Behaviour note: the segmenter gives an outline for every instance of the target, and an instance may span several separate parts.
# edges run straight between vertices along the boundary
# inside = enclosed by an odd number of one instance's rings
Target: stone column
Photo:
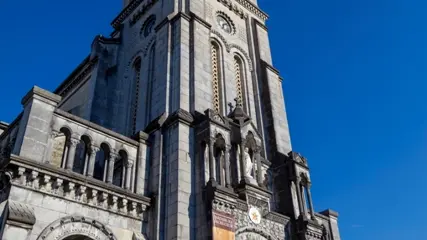
[[[257,173],[256,171],[257,176],[254,176],[257,180],[259,186],[263,186],[263,174],[260,152],[261,148],[259,147],[257,147],[254,153],[255,157],[255,159],[257,166]]]
[[[112,183],[113,179],[114,170],[114,166],[115,160],[117,156],[117,154],[113,152],[110,152],[109,159],[108,169],[107,178],[107,183]]]
[[[225,154],[225,183],[226,187],[230,187],[231,186],[230,183],[230,153],[231,147],[227,145],[226,147]]]
[[[87,176],[93,177],[94,172],[94,168],[96,157],[97,152],[101,149],[95,146],[91,146],[90,153],[89,163],[88,165]]]
[[[307,195],[309,202],[310,214],[313,221],[315,219],[314,208],[312,200],[310,188],[311,188],[311,183],[309,183],[311,182],[307,183],[306,192],[307,190]]]
[[[305,192],[305,188],[302,184],[300,187],[301,188],[302,198],[302,202],[303,202],[302,206],[305,218],[307,215],[307,203],[306,205],[307,201]]]
[[[297,177],[296,180],[296,187],[298,203],[299,206],[298,206],[300,214],[304,213],[303,203],[302,199],[301,186],[301,181],[300,177]]]
[[[130,189],[131,180],[132,170],[133,163],[132,161],[128,161],[126,164],[126,180],[125,189]]]
[[[66,166],[67,169],[72,170],[73,168],[74,160],[75,158],[76,146],[79,144],[80,140],[73,138],[71,138],[68,143],[68,154]]]
[[[209,171],[210,181],[213,182],[215,181],[215,167],[214,150],[214,146],[215,138],[210,138],[209,145]]]
[[[246,163],[244,157],[245,145],[245,141],[242,141],[240,144],[240,169],[241,177],[241,181],[245,182],[245,175],[246,175],[245,171],[246,167]]]

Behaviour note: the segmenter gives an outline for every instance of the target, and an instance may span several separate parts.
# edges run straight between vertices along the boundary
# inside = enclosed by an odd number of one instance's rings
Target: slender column
[[[299,206],[298,206],[300,214],[302,214],[304,212],[303,207],[302,197],[301,190],[300,177],[297,177],[296,182],[296,187],[298,202]]]
[[[124,159],[121,160],[122,164],[122,170],[121,168],[122,173],[121,186],[123,188],[125,187],[126,179],[127,176],[126,175],[127,172],[126,169],[127,162],[124,161]]]
[[[220,175],[219,178],[220,184],[224,186],[226,185],[225,182],[226,182],[225,179],[225,157],[224,150],[221,150],[219,158],[219,175]]]
[[[213,182],[215,181],[215,173],[214,156],[214,138],[211,138],[209,142],[209,171],[210,181]]]
[[[101,149],[95,146],[91,146],[90,153],[89,163],[88,165],[87,176],[93,177],[94,172],[94,168],[96,157],[97,152]]]
[[[301,187],[302,197],[303,205],[302,205],[305,218],[307,215],[307,204],[305,203],[307,203],[305,191],[303,184],[302,186],[301,184],[300,189]]]
[[[262,182],[263,177],[263,173],[262,166],[261,162],[260,153],[261,148],[259,147],[258,146],[255,152],[255,159],[257,166],[257,173],[256,171],[257,177],[256,175],[257,181],[259,186],[263,186],[263,180]]]
[[[86,151],[84,155],[84,162],[83,171],[83,175],[86,175],[87,173],[89,163],[90,159],[91,152],[90,152],[91,150],[90,149],[86,149]]]
[[[132,170],[133,163],[132,161],[128,161],[126,164],[126,182],[125,189],[130,189],[131,180]]]
[[[230,153],[231,147],[227,145],[226,147],[225,154],[225,183],[226,187],[230,187],[231,186],[230,183]]]
[[[311,188],[311,183],[307,183],[307,185],[306,189],[309,202],[310,213],[313,220],[315,219],[314,210],[314,208],[312,200],[310,188]]]
[[[115,160],[117,156],[117,154],[113,152],[110,152],[108,168],[107,179],[107,183],[112,183],[113,179],[114,170],[114,166]]]
[[[244,155],[245,148],[244,150],[245,146],[245,141],[242,141],[240,144],[240,169],[241,177],[241,181],[245,182],[245,176],[246,174],[245,175],[246,163],[244,157],[245,153]]]
[[[66,168],[72,170],[73,168],[74,161],[75,157],[76,147],[80,141],[78,139],[72,138],[71,138],[68,143],[68,155],[67,159]]]

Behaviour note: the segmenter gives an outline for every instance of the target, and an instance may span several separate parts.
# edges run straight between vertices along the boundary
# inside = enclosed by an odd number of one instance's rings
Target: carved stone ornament
[[[90,238],[96,240],[117,240],[113,233],[104,225],[98,221],[83,217],[79,216],[69,216],[60,219],[47,226],[39,236],[36,240],[49,240],[64,239],[68,237],[74,236],[78,236],[82,235]]]
[[[252,207],[252,208],[249,209],[248,214],[249,218],[252,222],[256,224],[260,224],[261,222],[262,215],[261,214],[257,208]]]

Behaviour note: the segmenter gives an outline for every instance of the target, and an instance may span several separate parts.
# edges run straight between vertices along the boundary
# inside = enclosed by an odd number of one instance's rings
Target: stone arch
[[[99,151],[97,151],[95,158],[94,172],[93,177],[98,180],[102,181],[106,181],[106,177],[108,169],[108,162],[110,154],[110,152],[113,150],[108,142],[102,142],[100,145]]]
[[[227,41],[226,39],[222,34],[215,30],[211,30],[211,37],[210,35],[211,41],[214,40],[218,42],[222,48],[226,50],[229,53],[231,49],[230,50],[230,45]]]
[[[36,240],[49,240],[66,239],[73,236],[83,236],[88,237],[95,240],[117,240],[112,231],[107,227],[99,221],[84,217],[80,216],[69,216],[62,218],[55,221],[46,227],[39,236]]]
[[[225,107],[224,103],[226,102],[224,91],[225,82],[224,77],[225,76],[224,69],[224,57],[223,46],[222,42],[215,38],[211,38],[210,41],[211,54],[210,59],[211,57],[212,92],[212,98],[213,108],[216,112],[220,114],[224,114]]]
[[[249,238],[249,239],[266,240],[274,240],[274,238],[272,236],[260,229],[251,227],[243,227],[245,228],[238,229],[236,232],[236,240],[239,240],[248,239],[248,238],[245,237],[250,236],[254,238]]]
[[[253,72],[253,64],[251,59],[248,53],[240,46],[236,44],[230,44],[229,46],[230,50],[233,49],[234,49],[233,53],[239,55],[242,59],[243,61],[243,58],[246,63],[247,61],[247,65],[249,69],[249,71]]]
[[[68,149],[68,144],[73,133],[71,129],[67,126],[63,126],[58,130],[60,131],[52,131],[51,135],[52,139],[52,149],[50,155],[49,163],[59,168],[64,166],[66,160]]]

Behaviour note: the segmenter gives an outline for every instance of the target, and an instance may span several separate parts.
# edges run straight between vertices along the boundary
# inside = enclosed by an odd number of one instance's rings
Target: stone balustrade
[[[49,164],[38,164],[33,161],[15,155],[11,155],[7,170],[12,177],[11,182],[12,186],[30,189],[36,191],[55,197],[89,206],[117,214],[122,215],[136,219],[141,219],[143,213],[150,204],[150,199],[146,197],[135,194],[129,191],[113,185],[63,169],[53,167]]]

